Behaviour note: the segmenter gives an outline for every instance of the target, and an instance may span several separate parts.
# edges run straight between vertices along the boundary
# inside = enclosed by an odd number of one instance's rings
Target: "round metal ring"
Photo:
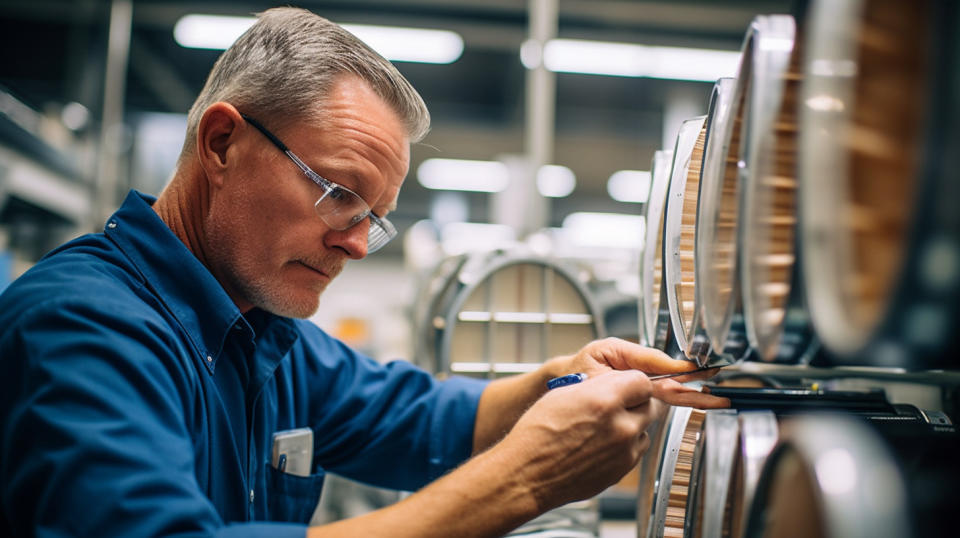
[[[836,364],[903,367],[912,369],[957,367],[956,350],[960,343],[960,219],[956,218],[960,184],[956,179],[958,136],[955,122],[960,118],[956,56],[958,49],[958,7],[952,2],[876,0],[815,1],[810,12],[801,107],[801,177],[800,206],[804,285],[815,330]]]

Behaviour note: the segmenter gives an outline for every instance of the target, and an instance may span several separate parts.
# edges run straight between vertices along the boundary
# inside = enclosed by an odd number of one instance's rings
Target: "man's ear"
[[[199,123],[197,131],[197,149],[198,161],[206,173],[208,180],[217,185],[222,185],[223,175],[228,165],[228,149],[236,142],[239,126],[244,122],[238,110],[229,103],[217,102],[208,107],[204,112]]]

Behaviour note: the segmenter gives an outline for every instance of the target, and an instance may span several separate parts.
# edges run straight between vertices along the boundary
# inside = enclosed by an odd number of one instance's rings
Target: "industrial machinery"
[[[485,252],[452,257],[440,262],[425,286],[427,296],[420,301],[425,307],[422,317],[420,340],[431,364],[423,365],[442,376],[456,374],[490,379],[530,371],[551,357],[576,352],[586,343],[604,335],[603,317],[585,283],[578,275],[583,272],[576,266],[519,249]],[[599,507],[597,498],[554,509],[520,527],[513,534],[520,536],[548,536],[554,538],[591,538],[599,533]]]
[[[731,409],[705,411],[673,407],[651,431],[651,446],[642,463],[637,505],[637,536],[737,537],[949,536],[956,495],[951,491],[960,476],[956,427],[960,393],[960,219],[954,207],[960,195],[957,173],[958,67],[960,10],[953,2],[874,0],[822,1],[795,15],[759,15],[746,31],[737,78],[717,81],[705,117],[690,119],[681,130],[666,187],[657,181],[657,160],[647,216],[662,236],[649,238],[642,268],[641,305],[645,341],[682,360],[729,366],[705,385],[712,394],[731,398]]]
[[[493,251],[453,257],[441,262],[427,286],[433,290],[432,297],[423,303],[430,305],[421,328],[423,347],[432,361],[427,367],[438,373],[491,378],[532,370],[547,359],[558,355],[576,352],[586,343],[604,335],[603,317],[586,286],[578,275],[578,268],[553,259],[518,251]]]

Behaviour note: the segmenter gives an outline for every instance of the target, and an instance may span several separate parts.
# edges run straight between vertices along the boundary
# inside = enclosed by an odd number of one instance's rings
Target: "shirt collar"
[[[201,360],[211,372],[231,330],[253,339],[255,333],[218,281],[175,234],[151,207],[157,198],[132,190],[122,205],[108,220],[104,230],[105,235],[116,243],[141,275],[145,283],[176,319],[191,339]]]

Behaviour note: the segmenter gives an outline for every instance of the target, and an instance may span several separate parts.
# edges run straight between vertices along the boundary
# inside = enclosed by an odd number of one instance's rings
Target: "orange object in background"
[[[370,333],[368,320],[362,318],[352,317],[342,317],[337,320],[333,332],[333,336],[341,340],[351,347],[360,348],[365,348],[369,343],[370,337]]]

